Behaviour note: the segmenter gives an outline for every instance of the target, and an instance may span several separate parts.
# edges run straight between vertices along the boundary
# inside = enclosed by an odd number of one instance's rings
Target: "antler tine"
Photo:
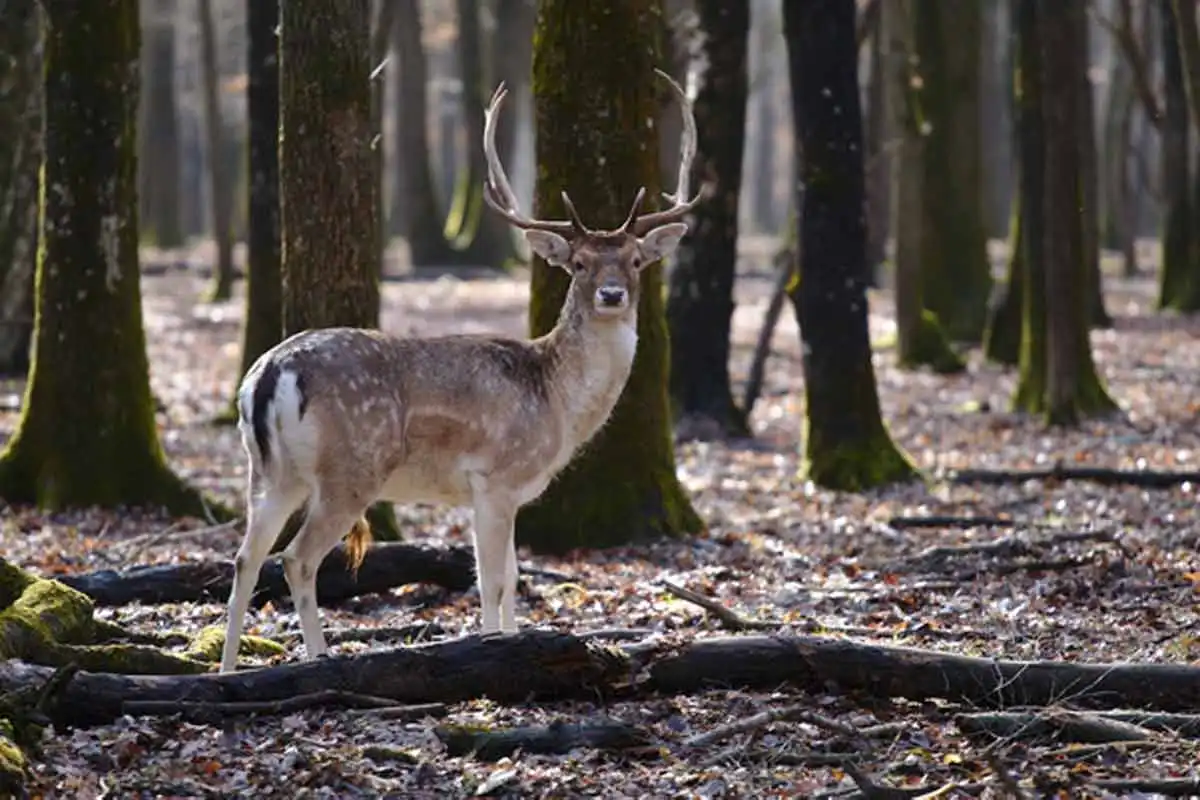
[[[640,208],[645,196],[646,190],[644,186],[639,188],[625,220],[618,230],[621,233],[627,232],[637,219]]]
[[[567,212],[570,218],[572,223],[581,234],[591,233],[591,230],[583,223],[582,219],[565,189],[560,194]]]
[[[676,190],[672,193],[663,192],[663,197],[671,202],[670,208],[636,217],[632,226],[635,233],[640,236],[654,227],[681,219],[698,205],[711,191],[711,184],[704,184],[693,198],[685,200],[688,195],[691,165],[697,149],[697,130],[691,101],[685,91],[668,73],[656,68],[655,72],[669,83],[679,103],[683,124],[680,147],[680,160]]]
[[[495,136],[499,113],[507,94],[506,84],[502,81],[495,90],[485,111],[485,124],[483,136],[483,144],[488,173],[484,185],[484,201],[517,228],[548,231],[564,235],[570,235],[584,230],[576,221],[540,220],[529,217],[520,211],[519,204],[505,172],[496,149]]]

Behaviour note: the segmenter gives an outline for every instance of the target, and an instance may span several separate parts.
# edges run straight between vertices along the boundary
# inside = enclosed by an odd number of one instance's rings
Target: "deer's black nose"
[[[619,287],[602,287],[597,290],[597,296],[601,304],[608,307],[618,307],[625,301],[626,293],[624,289]]]

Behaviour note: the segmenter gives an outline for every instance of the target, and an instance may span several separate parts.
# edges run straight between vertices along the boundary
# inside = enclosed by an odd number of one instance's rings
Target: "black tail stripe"
[[[264,465],[270,461],[270,432],[267,417],[269,404],[274,399],[280,375],[280,369],[274,362],[269,362],[264,367],[255,386],[253,400],[251,420],[256,442]]]

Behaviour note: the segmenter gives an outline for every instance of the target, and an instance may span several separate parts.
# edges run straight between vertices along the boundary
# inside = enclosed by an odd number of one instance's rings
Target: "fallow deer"
[[[638,191],[623,225],[610,231],[586,227],[565,191],[561,194],[569,220],[538,220],[521,213],[493,141],[506,91],[500,83],[486,110],[483,140],[488,173],[483,191],[487,204],[525,234],[533,252],[571,274],[571,286],[555,327],[544,336],[529,341],[487,336],[396,337],[374,329],[342,328],[316,329],[295,334],[264,354],[245,375],[238,392],[239,430],[249,462],[247,527],[236,560],[220,671],[234,671],[248,602],[263,563],[290,515],[304,505],[305,521],[281,555],[308,659],[327,652],[317,607],[315,581],[318,566],[345,535],[351,564],[360,563],[371,536],[363,512],[376,500],[473,506],[476,568],[483,632],[514,632],[517,567],[513,526],[518,509],[538,497],[578,450],[606,422],[630,375],[636,348],[640,272],[673,251],[688,228],[682,221],[706,193],[688,197],[689,168],[697,145],[691,103],[678,83],[660,71],[678,97],[684,122],[678,185],[665,210],[641,214],[645,188]]]

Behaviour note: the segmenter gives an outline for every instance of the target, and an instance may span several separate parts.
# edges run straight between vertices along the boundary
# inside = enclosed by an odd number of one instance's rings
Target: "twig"
[[[886,524],[890,527],[897,530],[929,528],[952,528],[1001,527],[1010,528],[1016,525],[1016,521],[1010,518],[1006,518],[983,516],[953,516],[932,515],[928,516],[896,516],[889,519]]]
[[[362,709],[351,709],[350,714],[354,716],[367,717],[374,719],[404,722],[411,722],[430,717],[443,717],[449,712],[446,705],[439,703],[428,703],[426,704],[404,705]]]
[[[776,630],[782,627],[785,623],[762,620],[755,620],[747,618],[711,599],[669,581],[664,580],[659,583],[671,595],[699,606],[717,618],[725,628],[734,631],[761,630]]]
[[[346,708],[371,708],[376,709],[397,707],[397,702],[388,699],[337,690],[322,690],[274,701],[198,702],[161,700],[134,700],[123,703],[123,713],[133,716],[168,716],[179,714],[186,719],[203,722],[224,718],[255,715],[286,715],[317,707],[338,706]]]
[[[125,562],[137,562],[146,551],[169,540],[182,540],[198,538],[213,534],[226,532],[235,528],[243,521],[239,519],[233,519],[225,522],[192,529],[180,529],[175,525],[170,526],[162,531],[144,534],[130,538],[121,543],[121,547],[132,549],[127,555],[123,555],[121,560]]]
[[[683,748],[690,749],[705,747],[743,733],[754,731],[778,722],[798,722],[811,725],[847,739],[860,740],[890,736],[904,728],[904,724],[888,723],[860,729],[810,711],[807,705],[793,705],[763,711],[753,715],[712,729],[702,734],[695,735],[684,741]]]
[[[975,483],[991,485],[1019,484],[1029,481],[1064,481],[1073,480],[1088,481],[1110,486],[1125,486],[1156,489],[1170,489],[1186,483],[1200,483],[1200,471],[1137,470],[1082,466],[1067,467],[1060,463],[1050,468],[1030,469],[971,469],[951,470],[944,474],[944,479],[952,483],[960,484]]]

